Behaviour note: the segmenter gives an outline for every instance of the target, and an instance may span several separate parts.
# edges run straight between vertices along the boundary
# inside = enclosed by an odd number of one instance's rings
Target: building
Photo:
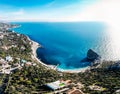
[[[73,90],[72,90],[66,94],[84,94],[81,90],[77,89]]]
[[[59,89],[65,86],[65,84],[61,82],[59,80],[51,83],[48,83],[47,85],[50,89],[55,90]]]
[[[67,81],[59,80],[51,83],[49,83],[45,86],[49,87],[49,89],[53,90],[53,93],[51,94],[84,94],[81,90],[82,87],[83,89],[83,85],[80,83],[76,84],[71,82],[71,80],[65,80]],[[78,88],[78,86],[79,86],[79,87]],[[72,89],[71,90],[71,88],[72,88]]]
[[[3,39],[4,35],[2,34],[0,34],[0,39]]]
[[[35,66],[38,64],[34,63],[31,65]]]
[[[89,86],[90,90],[103,91],[106,89],[104,88],[99,86],[92,84],[94,85],[91,85]]]
[[[69,85],[71,81],[72,80],[67,80],[65,81],[61,80],[63,81],[59,80],[51,83],[48,83],[46,86],[50,88],[50,89],[54,91],[65,87]]]
[[[20,65],[23,66],[24,66],[27,61],[23,59],[20,60]]]
[[[12,58],[11,56],[10,56],[6,56],[5,60],[9,62],[14,60]]]
[[[8,62],[6,61],[5,60],[1,58],[0,60],[0,64],[6,64]]]
[[[20,65],[23,66],[30,66],[34,63],[30,62],[29,62],[23,59],[20,60]],[[35,65],[34,64],[34,66],[35,66]]]
[[[120,94],[120,89],[119,89],[115,91],[115,94]]]
[[[11,65],[10,65],[6,63],[7,64],[2,64],[0,71],[0,73],[5,74],[3,73],[7,74],[10,74],[11,73],[10,68],[11,70]]]
[[[21,63],[26,63],[27,61],[23,59],[21,59]]]
[[[32,64],[32,62],[27,62],[26,61],[25,66],[31,66]]]

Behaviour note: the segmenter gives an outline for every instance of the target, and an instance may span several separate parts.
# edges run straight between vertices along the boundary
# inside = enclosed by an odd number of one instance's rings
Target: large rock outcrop
[[[118,61],[108,67],[108,69],[113,70],[120,70],[120,61]]]
[[[87,53],[87,59],[92,61],[97,60],[99,60],[101,57],[95,52],[91,49],[89,49]]]

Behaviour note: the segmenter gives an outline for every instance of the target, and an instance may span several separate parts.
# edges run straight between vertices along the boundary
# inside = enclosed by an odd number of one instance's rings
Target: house
[[[73,90],[72,90],[66,94],[84,94],[81,90],[77,89]]]
[[[20,65],[23,66],[24,66],[27,61],[23,59],[20,60]]]
[[[78,83],[76,84],[71,82],[71,80],[65,80],[67,81],[59,80],[58,81],[54,81],[56,82],[49,83],[46,85],[49,89],[53,90],[53,93],[51,94],[84,94],[81,90],[81,88],[85,87],[80,83]],[[71,88],[72,85],[72,90]],[[79,86],[79,87],[78,88],[78,86]]]
[[[62,84],[59,80],[51,83],[48,83],[47,85],[50,89],[55,90],[59,89],[65,86],[65,84],[63,82]]]
[[[17,36],[20,36],[20,34],[17,34]]]
[[[5,60],[1,58],[0,60],[0,64],[6,64],[7,62]]]
[[[25,66],[31,66],[32,64],[32,62],[27,62],[26,61]]]
[[[11,56],[7,56],[6,55],[5,60],[9,62],[14,60],[12,58]]]
[[[91,85],[89,86],[90,90],[103,91],[106,89],[104,88],[99,86],[92,84],[94,85]]]
[[[10,65],[6,63],[7,64],[2,64],[2,66],[0,70],[0,73],[5,74],[3,73],[7,74],[10,74],[11,73],[10,68],[11,70],[11,65]]]
[[[31,65],[35,66],[38,64],[34,63]]]
[[[21,63],[26,63],[27,61],[23,59],[21,59]]]
[[[25,50],[26,48],[23,46],[21,46],[21,50]]]
[[[11,73],[10,69],[2,69],[1,71],[0,69],[0,73],[3,74],[10,74]]]
[[[119,89],[115,91],[115,94],[120,94],[120,89]]]
[[[11,65],[7,64],[2,64],[2,68],[4,69],[8,69],[11,68]]]
[[[5,49],[3,50],[8,50],[8,47],[4,45],[3,44],[1,48]]]
[[[3,39],[4,35],[2,34],[0,34],[0,39]]]

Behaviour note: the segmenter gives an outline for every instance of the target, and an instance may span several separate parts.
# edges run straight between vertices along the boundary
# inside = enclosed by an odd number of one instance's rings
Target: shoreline
[[[38,59],[36,51],[39,47],[42,47],[40,44],[32,40],[27,36],[28,40],[29,40],[33,43],[31,44],[32,54],[32,58],[36,60],[41,64],[47,68],[55,70],[61,72],[70,73],[74,73],[85,72],[85,71],[90,69],[90,66],[83,68],[75,69],[71,70],[73,69],[69,70],[70,69],[66,70],[57,68],[55,65],[48,65],[43,62],[39,59]]]
[[[56,69],[61,72],[72,73],[77,73],[81,72],[81,73],[86,71],[89,70],[90,70],[90,66],[87,66],[89,67],[75,69],[69,69],[63,70],[65,69]]]
[[[27,36],[28,40],[33,44],[31,44],[32,54],[32,58],[39,62],[39,63],[47,68],[54,69],[55,66],[53,65],[48,65],[43,62],[39,59],[38,59],[36,51],[39,47],[42,47],[40,44],[32,40]]]

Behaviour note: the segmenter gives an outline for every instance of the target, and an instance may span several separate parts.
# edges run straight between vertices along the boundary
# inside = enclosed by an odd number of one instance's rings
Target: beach
[[[89,68],[91,67],[87,67],[83,68],[74,69],[68,70],[70,69],[66,70],[62,69],[57,69],[58,71],[68,73],[75,73],[84,72],[91,69]]]

